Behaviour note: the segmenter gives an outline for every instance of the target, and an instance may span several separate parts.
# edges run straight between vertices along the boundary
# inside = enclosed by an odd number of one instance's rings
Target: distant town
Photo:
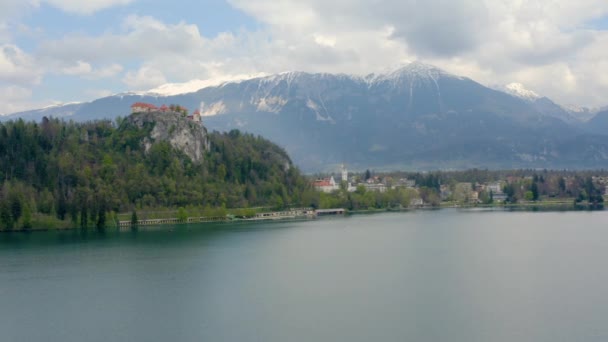
[[[384,173],[376,173],[368,170],[362,173],[349,173],[345,165],[341,165],[339,172],[315,178],[312,184],[315,189],[325,194],[337,196],[342,193],[356,194],[377,193],[380,199],[384,198],[384,204],[392,198],[401,197],[406,194],[409,199],[409,203],[399,203],[401,207],[437,206],[449,204],[460,205],[473,205],[539,203],[559,203],[597,205],[604,202],[604,197],[608,195],[608,175],[606,171],[541,171],[527,170],[505,171],[471,170],[466,171],[411,173],[400,172]]]

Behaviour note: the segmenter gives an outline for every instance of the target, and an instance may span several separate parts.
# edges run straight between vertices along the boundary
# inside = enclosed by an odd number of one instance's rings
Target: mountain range
[[[337,164],[346,163],[352,169],[406,169],[411,170],[481,168],[608,168],[608,111],[602,111],[586,122],[577,111],[562,107],[550,99],[529,91],[519,84],[512,84],[500,89],[492,89],[465,77],[453,75],[433,66],[415,62],[385,73],[357,76],[341,74],[292,72],[225,83],[185,94],[171,95],[126,93],[102,98],[86,103],[71,104],[12,114],[1,119],[39,120],[45,115],[80,121],[111,118],[129,115],[131,103],[146,102],[156,105],[176,104],[201,110],[205,126],[211,130],[239,129],[264,136],[283,146],[297,165],[307,172],[333,170]]]

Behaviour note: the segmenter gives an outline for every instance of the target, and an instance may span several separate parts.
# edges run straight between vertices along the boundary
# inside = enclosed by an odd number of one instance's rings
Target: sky
[[[561,104],[594,107],[608,104],[608,0],[236,0],[167,1],[162,0],[0,0],[0,90],[0,115],[54,104],[89,100],[121,92],[150,90],[169,83],[212,84],[219,81],[291,71],[343,73],[362,75],[389,69],[414,61],[432,64],[454,74],[469,77],[487,86],[497,86],[516,82]]]

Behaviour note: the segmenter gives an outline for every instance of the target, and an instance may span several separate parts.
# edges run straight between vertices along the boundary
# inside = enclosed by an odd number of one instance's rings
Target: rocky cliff
[[[150,134],[144,138],[143,143],[147,153],[155,142],[164,141],[168,142],[174,148],[184,152],[188,156],[195,162],[199,162],[203,160],[204,155],[209,149],[209,140],[206,128],[199,122],[192,121],[175,112],[144,112],[133,114],[126,118],[127,122],[139,128],[151,128]]]

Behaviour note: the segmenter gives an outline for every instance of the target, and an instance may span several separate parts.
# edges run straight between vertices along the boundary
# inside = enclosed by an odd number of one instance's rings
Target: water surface
[[[47,232],[27,234],[0,234],[0,341],[463,341],[608,341],[608,212],[523,212],[438,210],[292,222],[174,226],[164,230],[115,233]]]

